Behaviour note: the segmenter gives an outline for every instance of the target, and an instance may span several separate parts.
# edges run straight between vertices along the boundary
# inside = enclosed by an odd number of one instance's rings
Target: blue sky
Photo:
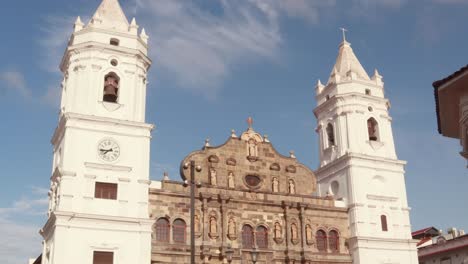
[[[150,71],[147,104],[147,122],[156,124],[151,147],[151,177],[156,180],[161,178],[163,171],[168,171],[172,179],[179,179],[177,165],[188,153],[202,147],[205,138],[210,138],[212,145],[223,144],[233,128],[240,132],[246,128],[246,117],[253,116],[256,131],[267,135],[282,154],[294,149],[299,160],[315,170],[318,165],[318,140],[314,131],[316,121],[312,111],[315,106],[314,85],[319,78],[325,83],[333,66],[341,39],[340,26],[349,29],[347,37],[360,61],[370,74],[376,67],[384,77],[386,95],[391,101],[395,143],[399,158],[408,161],[406,179],[413,230],[432,225],[442,229],[453,226],[468,229],[468,212],[466,208],[468,179],[466,163],[458,153],[460,147],[457,140],[444,138],[437,131],[432,82],[448,75],[466,64],[468,37],[466,26],[468,0],[240,0],[232,1],[210,0],[120,0],[128,17],[136,16],[138,23],[145,28],[150,36],[150,53],[154,63]],[[99,4],[99,0],[62,1],[58,0],[32,1],[19,0],[2,3],[0,22],[3,26],[0,48],[0,111],[3,115],[0,136],[0,164],[4,181],[0,188],[0,262],[8,264],[24,263],[26,258],[38,255],[41,245],[37,231],[45,221],[46,200],[52,161],[50,140],[58,119],[58,102],[61,77],[58,66],[75,19],[79,14],[86,23]]]

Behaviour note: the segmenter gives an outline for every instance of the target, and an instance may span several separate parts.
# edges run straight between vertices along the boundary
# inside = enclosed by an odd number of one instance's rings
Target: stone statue
[[[291,240],[296,241],[298,240],[298,234],[297,225],[294,223],[292,223],[291,226]]]
[[[228,187],[231,188],[235,188],[234,177],[233,172],[229,172],[228,177]]]
[[[210,218],[210,229],[209,229],[211,234],[217,234],[217,228],[216,217],[212,216]]]
[[[291,194],[295,194],[295,185],[293,180],[289,180],[289,193]]]
[[[249,139],[248,143],[248,147],[249,153],[248,153],[250,157],[257,157],[257,147],[254,139],[250,138],[252,139]]]
[[[210,181],[211,185],[215,186],[217,185],[217,181],[216,170],[213,168],[211,168],[210,171]]]
[[[312,229],[310,225],[306,225],[306,240],[308,241],[312,241],[313,237],[312,233]]]
[[[194,218],[195,221],[194,226],[194,231],[195,233],[199,233],[200,231],[200,220],[198,215],[195,215]]]
[[[236,233],[236,227],[234,219],[232,217],[229,219],[228,226],[228,236],[231,237],[235,237]]]
[[[279,192],[279,183],[277,178],[275,178],[277,177],[273,178],[272,189],[273,192]]]
[[[282,233],[281,226],[277,221],[274,226],[274,238],[276,239],[280,239],[282,237]]]

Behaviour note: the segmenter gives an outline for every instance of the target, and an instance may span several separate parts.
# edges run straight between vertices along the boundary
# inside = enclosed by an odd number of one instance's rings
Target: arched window
[[[169,222],[166,218],[161,218],[157,220],[155,228],[156,234],[156,240],[160,242],[169,242],[169,231],[170,227]]]
[[[378,124],[376,120],[372,117],[367,120],[368,133],[370,142],[371,141],[378,141]]]
[[[335,230],[331,230],[329,233],[328,242],[329,240],[329,247],[332,252],[339,252],[339,236],[337,231]]]
[[[317,248],[319,252],[326,252],[327,250],[327,237],[325,231],[321,230],[318,230],[316,233],[316,240]]]
[[[180,219],[176,219],[173,223],[173,241],[176,243],[185,243],[186,241],[186,224],[184,220]]]
[[[249,225],[244,225],[242,229],[242,242],[243,248],[253,248],[254,244],[253,235],[253,228]]]
[[[328,141],[328,147],[330,147],[335,145],[335,140],[333,124],[329,123],[326,128],[326,130]]]
[[[107,102],[116,103],[118,100],[118,96],[120,77],[119,79],[118,75],[113,72],[111,72],[104,77],[104,86],[103,97],[103,101]]]
[[[258,226],[256,232],[256,239],[258,248],[263,249],[268,248],[268,232],[266,227],[262,226]]]
[[[385,215],[382,215],[380,216],[381,220],[381,225],[382,231],[388,231],[387,219]]]

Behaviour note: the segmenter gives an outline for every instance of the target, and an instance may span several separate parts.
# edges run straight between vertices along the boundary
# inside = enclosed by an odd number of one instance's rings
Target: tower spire
[[[356,76],[357,79],[365,80],[369,81],[370,79],[367,73],[352,50],[350,43],[346,41],[346,34],[347,30],[343,28],[340,28],[342,32],[343,36],[343,41],[339,47],[339,52],[334,66],[328,82],[329,83],[339,79],[344,80],[351,76]]]
[[[93,17],[92,21],[94,21],[93,26],[108,29],[112,29],[117,31],[121,31],[128,32],[130,26],[126,16],[121,7],[118,0],[102,0],[102,1],[95,13]]]

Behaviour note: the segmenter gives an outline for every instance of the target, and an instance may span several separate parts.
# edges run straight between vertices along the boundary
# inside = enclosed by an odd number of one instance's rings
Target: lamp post
[[[190,179],[189,183],[190,187],[190,209],[191,207],[190,214],[191,217],[190,222],[190,230],[191,238],[190,236],[191,254],[191,264],[195,264],[195,226],[194,228],[195,222],[195,185],[198,187],[202,186],[200,185],[202,184],[195,184],[195,176],[195,171],[200,172],[202,170],[201,166],[195,166],[195,161],[191,160],[190,163],[191,164],[185,163],[184,166],[185,169],[190,168]]]
[[[256,264],[258,256],[258,252],[259,253],[256,247],[255,246],[251,252],[251,256],[253,264]]]
[[[227,257],[228,263],[231,263],[232,261],[232,259],[234,251],[231,246],[232,245],[228,245],[227,249],[225,251]]]

